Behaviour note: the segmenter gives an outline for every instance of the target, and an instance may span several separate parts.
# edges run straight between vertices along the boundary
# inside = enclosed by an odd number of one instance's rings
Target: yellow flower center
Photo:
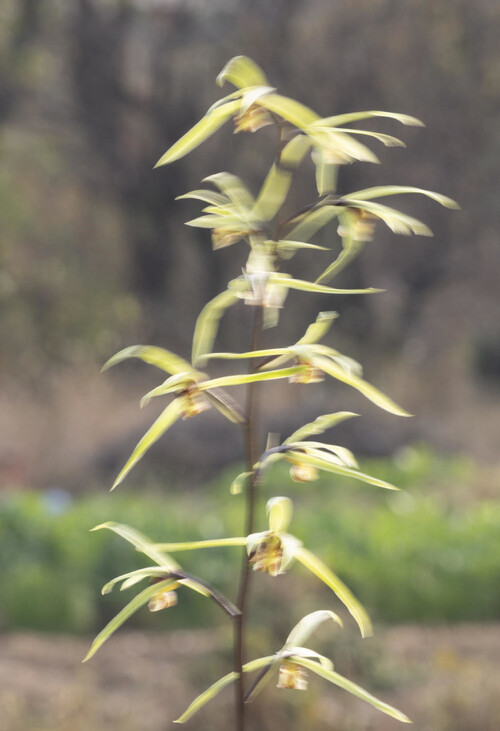
[[[296,663],[287,659],[279,668],[279,677],[277,687],[283,689],[307,690],[308,684],[306,671]]]

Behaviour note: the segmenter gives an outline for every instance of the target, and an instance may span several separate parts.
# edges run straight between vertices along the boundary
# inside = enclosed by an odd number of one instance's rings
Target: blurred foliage
[[[307,487],[292,482],[282,465],[271,470],[262,489],[267,496],[277,491],[276,484],[292,490],[297,510],[291,529],[328,562],[353,589],[377,622],[438,621],[442,622],[485,621],[496,619],[500,608],[500,588],[492,578],[500,574],[500,557],[497,550],[500,521],[500,501],[478,485],[494,481],[494,475],[460,456],[442,457],[423,447],[402,450],[394,462],[378,459],[362,466],[374,474],[405,488],[398,494],[360,485],[352,480],[320,478],[310,495]],[[102,599],[96,590],[114,576],[149,564],[127,544],[106,532],[88,533],[89,528],[109,518],[124,522],[133,516],[135,526],[154,540],[204,539],[239,534],[239,497],[228,498],[229,486],[237,471],[237,465],[197,492],[175,489],[176,501],[154,494],[155,511],[151,511],[151,491],[133,496],[122,493],[110,497],[90,495],[75,501],[62,491],[6,495],[2,500],[0,515],[0,550],[4,561],[0,586],[0,625],[2,629],[26,627],[55,631],[89,632],[99,628],[130,599],[129,593],[116,591]],[[267,582],[267,577],[256,577],[255,621],[262,627],[267,625],[280,637],[309,607],[308,586],[316,596],[318,585],[298,566],[292,566],[286,575]],[[219,610],[191,592],[179,590],[179,605],[151,619],[149,611],[139,612],[128,626],[180,628],[191,626],[202,618],[205,626],[216,626]],[[175,554],[182,565],[230,594],[240,558],[239,548]],[[295,599],[276,617],[272,596],[275,591]],[[322,595],[325,605],[337,610],[327,589]],[[261,504],[258,525],[265,527],[266,521]]]

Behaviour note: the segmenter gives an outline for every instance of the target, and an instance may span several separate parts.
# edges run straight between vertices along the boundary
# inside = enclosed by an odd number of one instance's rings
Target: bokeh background
[[[210,412],[174,428],[112,497],[106,491],[141,434],[154,419],[156,406],[139,411],[138,398],[159,381],[153,369],[132,363],[100,376],[101,363],[122,347],[140,342],[162,345],[187,357],[197,313],[244,263],[236,246],[213,254],[207,234],[182,224],[199,212],[195,203],[173,201],[212,172],[229,169],[258,189],[273,151],[272,132],[234,136],[228,125],[189,157],[153,172],[155,160],[221,95],[213,79],[231,55],[253,56],[280,92],[297,98],[324,115],[367,108],[403,112],[425,120],[426,128],[400,128],[388,121],[369,126],[402,136],[409,147],[377,150],[383,165],[356,164],[341,170],[340,191],[390,183],[414,185],[442,192],[460,202],[461,211],[443,209],[426,199],[398,198],[397,205],[431,225],[435,237],[396,237],[381,225],[361,258],[337,279],[338,286],[381,286],[388,293],[371,297],[291,296],[278,328],[267,336],[285,344],[297,337],[320,310],[336,308],[341,315],[328,342],[363,362],[367,378],[416,415],[410,421],[386,415],[344,388],[330,384],[269,391],[262,429],[285,433],[321,413],[347,407],[364,415],[338,428],[339,440],[364,458],[363,465],[406,489],[395,497],[325,479],[304,489],[291,484],[286,472],[275,473],[264,494],[288,491],[298,504],[295,530],[349,582],[377,620],[377,639],[362,644],[348,632],[319,638],[337,659],[337,668],[405,708],[419,729],[494,729],[500,709],[491,678],[500,646],[499,463],[500,389],[499,209],[500,6],[490,0],[350,0],[72,0],[4,0],[0,7],[0,411],[0,678],[0,708],[8,729],[154,731],[167,728],[185,701],[227,668],[230,642],[215,613],[189,598],[165,617],[138,616],[134,632],[113,640],[89,666],[79,666],[90,636],[123,605],[123,597],[100,599],[97,587],[141,559],[112,539],[87,530],[107,518],[132,523],[155,538],[178,540],[239,532],[239,503],[226,491],[242,457],[239,435]],[[390,729],[397,724],[317,683],[305,699],[269,691],[254,710],[255,728]],[[301,615],[331,600],[299,573],[256,588],[254,645],[265,653]],[[230,592],[238,558],[213,554],[191,565]],[[243,307],[224,318],[219,349],[245,349],[248,314]],[[298,206],[314,197],[313,172],[306,165],[292,195]],[[229,698],[207,710],[206,727],[228,728]],[[314,263],[297,257],[298,272],[313,275]],[[318,242],[335,246],[334,225]]]

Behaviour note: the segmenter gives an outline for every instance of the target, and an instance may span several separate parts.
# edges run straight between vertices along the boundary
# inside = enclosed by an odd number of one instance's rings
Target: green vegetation
[[[292,491],[297,510],[293,522],[293,530],[353,588],[377,622],[438,621],[485,621],[497,619],[500,608],[500,586],[491,577],[500,575],[500,556],[497,549],[500,530],[500,499],[489,499],[485,487],[493,478],[462,457],[442,457],[423,447],[404,451],[394,460],[376,459],[362,465],[364,470],[404,488],[400,493],[371,490],[348,478],[321,476],[312,492],[309,484],[294,484],[281,464],[271,469],[267,479]],[[240,498],[227,499],[228,488],[238,471],[237,465],[220,476],[207,490],[187,491],[174,487],[165,495],[154,494],[155,510],[151,512],[151,491],[117,494],[112,497],[93,494],[65,505],[62,495],[47,493],[12,494],[2,499],[0,514],[0,547],[4,568],[0,590],[0,628],[30,628],[50,631],[91,632],[121,608],[130,596],[115,592],[101,599],[97,589],[114,576],[144,565],[144,559],[116,536],[103,531],[90,534],[88,529],[109,516],[119,521],[133,518],[137,528],[158,541],[179,541],[187,534],[200,539],[238,533]],[[143,609],[132,620],[135,626],[175,628],[218,622],[216,605],[207,612],[204,599],[184,590],[181,609],[153,615]],[[238,549],[218,549],[196,553],[196,572],[228,594],[238,567]],[[287,589],[299,596],[306,572],[289,572]],[[193,557],[186,552],[181,557],[186,569],[194,567]],[[263,515],[259,516],[258,530],[266,527]],[[255,612],[269,612],[265,604]],[[264,482],[263,494],[270,494]]]

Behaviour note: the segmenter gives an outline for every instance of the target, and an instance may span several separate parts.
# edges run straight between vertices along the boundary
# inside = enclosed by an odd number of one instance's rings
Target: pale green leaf
[[[126,348],[120,351],[107,361],[102,369],[103,371],[129,358],[137,358],[141,360],[173,375],[187,372],[196,373],[190,363],[169,351],[159,347],[154,346],[134,345]]]
[[[381,701],[356,684],[335,672],[326,668],[311,660],[299,655],[293,657],[293,661],[317,674],[330,682],[360,698],[376,708],[399,721],[407,723],[411,723],[410,719],[404,714],[397,709]]]
[[[372,632],[371,622],[366,612],[362,606],[342,581],[316,556],[303,547],[299,547],[295,553],[295,559],[301,563],[331,589],[344,604],[357,623],[363,637],[370,636]]]
[[[373,198],[402,194],[413,193],[420,194],[428,197],[446,207],[454,209],[458,209],[459,205],[453,200],[441,194],[431,191],[410,186],[400,186],[394,185],[392,186],[378,186],[353,192],[348,196],[360,200],[369,200]]]
[[[165,409],[138,443],[116,479],[111,489],[115,489],[123,480],[131,470],[150,448],[175,422],[180,416],[182,412],[182,403],[181,399],[174,399]]]
[[[316,120],[315,125],[336,127],[337,126],[368,118],[380,117],[393,119],[407,126],[425,126],[421,121],[408,115],[396,113],[380,111],[368,111],[364,112],[357,112],[338,115]]]
[[[155,168],[172,162],[183,157],[198,146],[222,126],[233,114],[237,113],[240,106],[240,100],[235,100],[214,109],[208,113],[184,135],[166,151],[156,164]]]
[[[286,530],[291,520],[293,511],[293,505],[291,500],[286,497],[275,497],[268,500],[266,508],[269,520],[269,530],[273,533],[278,533]]]
[[[328,358],[321,356],[315,356],[312,360],[313,364],[331,376],[349,385],[359,391],[367,398],[381,408],[396,415],[408,417],[410,414],[400,407],[391,399],[376,388],[354,374],[347,373],[342,367]]]
[[[261,68],[250,58],[243,55],[238,55],[229,60],[218,75],[216,80],[218,85],[221,86],[228,81],[238,88],[242,88],[254,86],[268,86],[267,78]]]
[[[148,587],[132,599],[105,627],[96,637],[83,661],[84,663],[91,658],[104,643],[130,616],[147,603],[156,594],[175,588],[177,582],[170,579],[168,579]]]
[[[343,411],[330,414],[321,415],[312,422],[306,424],[297,430],[284,441],[284,444],[288,444],[292,442],[300,441],[312,435],[318,435],[347,419],[358,416],[358,414],[351,412]]]
[[[167,551],[172,552],[217,547],[246,546],[246,537],[230,537],[228,538],[208,539],[208,540],[174,543],[163,543],[153,544],[155,549],[159,551]]]
[[[341,618],[333,612],[328,610],[318,610],[303,617],[295,626],[290,633],[285,643],[283,650],[288,650],[292,647],[303,645],[322,623],[330,619],[337,623],[342,627],[343,625]]]
[[[211,351],[217,332],[219,322],[226,309],[238,301],[237,295],[231,291],[227,290],[214,297],[201,311],[197,320],[193,337],[192,356],[193,363],[203,363],[207,354]]]

